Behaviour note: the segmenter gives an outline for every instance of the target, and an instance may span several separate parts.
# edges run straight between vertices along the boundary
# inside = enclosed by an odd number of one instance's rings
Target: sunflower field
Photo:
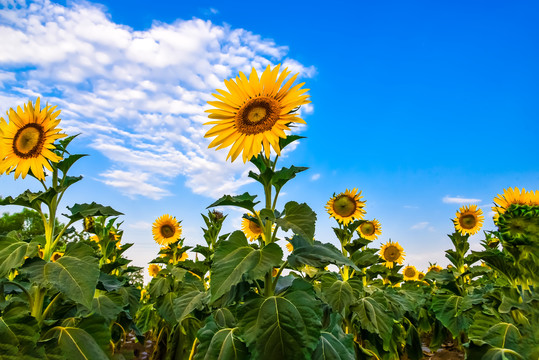
[[[356,188],[334,193],[325,206],[334,223],[335,245],[315,239],[316,214],[308,204],[289,201],[279,208],[277,200],[285,185],[308,167],[299,166],[277,167],[281,150],[303,138],[292,133],[295,125],[305,123],[298,113],[300,106],[310,103],[307,91],[289,70],[268,66],[260,75],[255,71],[224,81],[225,89],[218,89],[209,105],[206,137],[213,138],[208,147],[229,148],[227,158],[254,165],[248,176],[260,184],[260,194],[225,195],[210,205],[203,216],[203,236],[194,247],[184,245],[181,221],[167,213],[155,220],[151,233],[161,248],[146,270],[132,265],[123,253],[134,245],[124,241],[120,211],[92,202],[67,206],[60,203],[66,191],[83,177],[68,173],[86,155],[69,153],[68,147],[77,138],[61,132],[59,110],[38,100],[8,110],[6,119],[0,117],[0,174],[40,182],[43,190],[0,198],[0,205],[17,205],[36,212],[43,223],[43,233],[32,237],[19,230],[7,232],[0,228],[0,359],[192,359],[196,360],[269,359],[351,359],[426,359],[449,344],[468,359],[539,359],[539,218],[539,190],[505,189],[493,199],[497,231],[483,231],[482,251],[470,251],[469,237],[480,232],[485,218],[477,205],[462,206],[455,214],[449,236],[453,247],[444,252],[451,264],[446,269],[432,263],[426,274],[404,264],[405,250],[398,242],[389,241],[378,248],[370,244],[382,234],[381,222],[367,217],[365,196]],[[241,229],[228,234],[221,231],[228,215],[216,210],[235,206],[244,212]],[[152,281],[144,283],[140,272],[148,272]],[[84,231],[73,237],[75,223]],[[66,224],[58,222],[60,213],[68,220]]]

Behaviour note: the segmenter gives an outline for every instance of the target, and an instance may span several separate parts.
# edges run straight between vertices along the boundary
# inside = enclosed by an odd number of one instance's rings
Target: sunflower
[[[378,238],[378,235],[381,235],[381,225],[378,220],[374,219],[372,220],[363,222],[358,228],[358,234],[363,238],[369,240],[374,240]]]
[[[243,150],[243,162],[245,162],[258,154],[264,148],[265,155],[268,159],[270,155],[270,144],[278,155],[280,154],[279,138],[286,138],[285,131],[290,130],[290,123],[306,123],[296,115],[296,110],[302,105],[310,103],[309,96],[303,94],[309,90],[300,88],[305,84],[301,83],[291,87],[298,74],[285,81],[291,72],[286,68],[279,74],[280,64],[272,70],[268,64],[260,79],[254,67],[248,79],[241,71],[238,78],[224,81],[228,91],[217,89],[218,94],[211,94],[220,101],[208,101],[208,104],[215,107],[206,111],[212,120],[203,125],[214,125],[205,135],[205,137],[217,137],[209,144],[209,148],[217,146],[217,150],[232,145],[227,157],[234,161]]]
[[[243,217],[241,227],[242,225],[242,230],[246,236],[250,241],[253,241],[257,239],[262,235],[263,231],[262,227],[255,222],[246,218],[244,218]],[[256,215],[248,214],[252,217],[256,217]]]
[[[166,214],[157,219],[153,224],[152,231],[154,239],[158,244],[163,245],[168,245],[173,243],[179,239],[182,232],[182,228],[176,218]]]
[[[356,219],[362,219],[365,213],[364,207],[366,202],[359,200],[363,197],[360,190],[358,194],[356,187],[350,191],[348,188],[345,192],[337,195],[334,194],[332,198],[328,202],[325,207],[330,216],[345,225]]]
[[[396,242],[394,243],[390,241],[382,246],[380,251],[382,259],[386,261],[385,265],[389,268],[393,268],[394,263],[402,264],[404,257],[405,253],[403,252],[403,248]]]
[[[287,250],[290,252],[292,252],[294,248],[292,244],[291,243],[287,243],[286,246]]]
[[[63,255],[63,252],[54,252],[51,257],[51,261],[54,262],[55,262],[60,259]]]
[[[403,276],[404,280],[417,280],[418,278],[419,273],[418,272],[414,266],[406,266],[403,270]]]
[[[439,272],[443,270],[444,269],[440,266],[435,264],[433,265],[432,265],[428,268],[427,272],[433,271],[435,272]]]
[[[505,213],[508,208],[513,204],[520,205],[532,204],[538,201],[539,192],[536,191],[535,194],[533,191],[527,192],[523,187],[522,191],[517,187],[513,188],[504,189],[503,194],[498,194],[493,200],[495,206],[491,208],[495,213],[494,218],[494,222],[497,222],[499,215]]]
[[[35,107],[30,100],[22,109],[18,106],[16,112],[12,107],[7,113],[9,123],[0,117],[0,155],[0,173],[15,171],[15,180],[21,175],[24,180],[29,171],[39,180],[45,180],[43,166],[53,172],[50,162],[59,162],[62,158],[50,150],[55,148],[54,142],[58,139],[68,135],[58,133],[62,130],[56,127],[60,121],[57,117],[61,110],[55,111],[56,106],[52,107],[47,105],[41,110],[40,98],[36,98]]]
[[[467,234],[472,235],[478,232],[482,226],[484,219],[482,210],[475,205],[470,205],[468,206],[462,206],[456,214],[456,219],[452,220],[454,221],[455,229],[462,234]]]
[[[84,231],[92,233],[95,233],[95,221],[93,217],[84,217],[83,222]]]
[[[161,268],[159,265],[155,264],[150,264],[148,268],[149,275],[153,277],[158,276],[156,275],[160,272]]]
[[[424,276],[425,278],[425,273],[421,272],[418,272],[418,274],[417,279],[419,280],[423,280]]]

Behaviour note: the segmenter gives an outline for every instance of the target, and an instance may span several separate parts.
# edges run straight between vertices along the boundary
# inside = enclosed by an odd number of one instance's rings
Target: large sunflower
[[[155,240],[158,244],[163,245],[168,245],[175,242],[180,238],[182,231],[181,226],[175,217],[165,214],[157,219],[153,224],[152,231]]]
[[[497,222],[499,215],[505,213],[509,207],[513,204],[520,205],[539,205],[539,191],[532,192],[534,191],[527,192],[523,187],[522,191],[517,187],[513,188],[504,189],[503,194],[498,194],[493,200],[495,206],[491,208],[495,213],[494,217],[494,221]]]
[[[217,146],[217,150],[232,145],[227,157],[234,161],[243,150],[243,161],[245,162],[260,153],[263,146],[267,159],[270,155],[270,146],[280,155],[279,138],[286,138],[285,131],[290,130],[289,125],[293,123],[306,123],[296,115],[296,110],[302,105],[310,103],[309,96],[304,94],[309,89],[301,89],[302,83],[292,86],[298,74],[285,81],[290,73],[286,67],[279,75],[280,65],[275,66],[272,71],[269,65],[259,78],[254,67],[248,79],[241,71],[238,78],[224,81],[228,91],[217,89],[218,94],[211,94],[220,101],[208,101],[208,104],[216,107],[208,110],[210,119],[215,119],[203,125],[214,125],[205,135],[205,137],[217,137],[209,144],[209,148]]]
[[[55,111],[56,106],[52,107],[47,105],[41,110],[40,98],[36,98],[35,107],[30,100],[22,109],[18,106],[16,112],[12,107],[7,113],[9,123],[0,117],[0,155],[0,173],[15,171],[15,180],[21,175],[24,179],[30,170],[37,179],[45,180],[43,167],[53,171],[49,161],[58,163],[62,158],[50,150],[55,148],[54,142],[58,139],[68,135],[58,133],[62,130],[56,127],[61,121],[57,118],[61,110]]]
[[[375,219],[372,220],[363,222],[358,228],[357,230],[360,236],[365,239],[369,240],[373,240],[377,239],[380,234],[381,236],[381,225],[379,221]]]
[[[161,267],[159,265],[155,264],[150,264],[148,268],[149,275],[153,277],[157,276],[160,271],[161,271]]]
[[[405,254],[402,247],[396,242],[392,243],[391,240],[387,243],[382,245],[380,252],[381,257],[385,262],[386,267],[393,269],[394,263],[403,264]]]
[[[362,219],[366,211],[363,209],[365,205],[366,201],[361,201],[361,190],[358,194],[356,187],[350,191],[348,188],[345,192],[337,195],[334,194],[332,198],[328,202],[325,207],[330,216],[345,225],[357,219]]]
[[[482,226],[484,219],[482,210],[475,205],[471,205],[467,206],[462,206],[456,214],[456,218],[454,220],[455,229],[462,234],[467,234],[472,235],[478,232]]]
[[[417,280],[419,275],[419,274],[415,267],[413,266],[406,266],[403,270],[403,276],[404,280]]]
[[[253,241],[257,239],[262,235],[263,231],[262,227],[260,226],[255,222],[246,218],[244,218],[243,217],[241,226],[242,230],[246,236],[250,241]],[[256,217],[256,215],[249,214],[251,215],[249,216]]]

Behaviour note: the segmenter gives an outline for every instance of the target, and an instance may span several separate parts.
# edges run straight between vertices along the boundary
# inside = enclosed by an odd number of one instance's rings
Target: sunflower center
[[[468,214],[463,216],[459,219],[459,220],[461,227],[465,229],[471,229],[475,227],[477,223],[477,220],[475,216],[470,214]]]
[[[415,270],[412,268],[407,268],[404,273],[406,276],[410,278],[410,277],[414,277],[415,275]]]
[[[383,256],[386,261],[391,262],[395,262],[400,257],[400,253],[399,249],[395,246],[393,245],[389,245],[384,251],[384,252]]]
[[[249,100],[240,108],[235,118],[235,123],[239,132],[244,134],[251,135],[261,133],[272,129],[279,118],[280,110],[280,105],[278,101],[269,97],[258,97]]]
[[[333,204],[333,209],[336,214],[342,217],[348,217],[355,213],[357,205],[356,206],[356,201],[352,198],[346,195],[342,195],[336,199],[335,200]]]
[[[18,130],[14,137],[13,142],[12,148],[14,153],[20,158],[26,159],[39,156],[43,147],[45,140],[45,133],[42,127],[35,123],[26,124],[26,125]]]
[[[170,225],[166,224],[166,225],[161,226],[160,231],[161,235],[165,238],[169,238],[173,236],[175,233],[175,229]]]
[[[418,279],[421,280],[423,279],[425,275],[423,273],[419,273],[418,275]]]
[[[257,234],[257,235],[262,233],[262,230],[260,226],[254,222],[253,221],[249,221],[249,230],[255,234]]]
[[[374,234],[375,232],[375,226],[370,222],[365,222],[360,225],[360,230],[362,234],[369,236]]]

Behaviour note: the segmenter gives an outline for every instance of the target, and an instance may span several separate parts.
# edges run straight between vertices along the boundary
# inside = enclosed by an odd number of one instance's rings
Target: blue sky
[[[535,191],[539,186],[537,137],[539,133],[539,35],[537,2],[473,1],[434,2],[430,1],[332,2],[331,7],[310,2],[289,2],[275,7],[267,3],[217,2],[129,1],[65,2],[0,0],[0,112],[39,96],[62,109],[62,126],[69,134],[81,133],[72,150],[90,154],[73,169],[86,177],[64,199],[64,206],[95,200],[123,212],[124,241],[136,243],[128,255],[139,265],[144,265],[159,250],[151,236],[151,223],[164,212],[181,218],[187,245],[203,241],[201,212],[220,195],[248,192],[262,196],[259,188],[246,177],[249,167],[240,162],[225,163],[226,151],[207,150],[205,103],[214,89],[223,87],[222,79],[236,76],[238,72],[280,63],[300,73],[313,103],[301,109],[307,125],[299,134],[306,137],[280,164],[311,167],[284,188],[280,206],[291,200],[308,203],[318,215],[316,238],[326,242],[336,242],[324,206],[333,193],[356,187],[363,191],[368,217],[380,220],[383,232],[375,246],[390,239],[402,244],[407,255],[405,262],[425,270],[429,262],[448,263],[442,252],[452,244],[445,234],[454,231],[450,220],[461,205],[476,203],[486,212],[485,230],[494,228],[489,214],[492,199],[505,188],[516,186]],[[28,187],[38,190],[37,184],[3,175],[0,180],[1,195],[15,195]],[[239,228],[241,213],[228,208],[228,230]],[[472,237],[472,248],[478,248],[479,236]]]

